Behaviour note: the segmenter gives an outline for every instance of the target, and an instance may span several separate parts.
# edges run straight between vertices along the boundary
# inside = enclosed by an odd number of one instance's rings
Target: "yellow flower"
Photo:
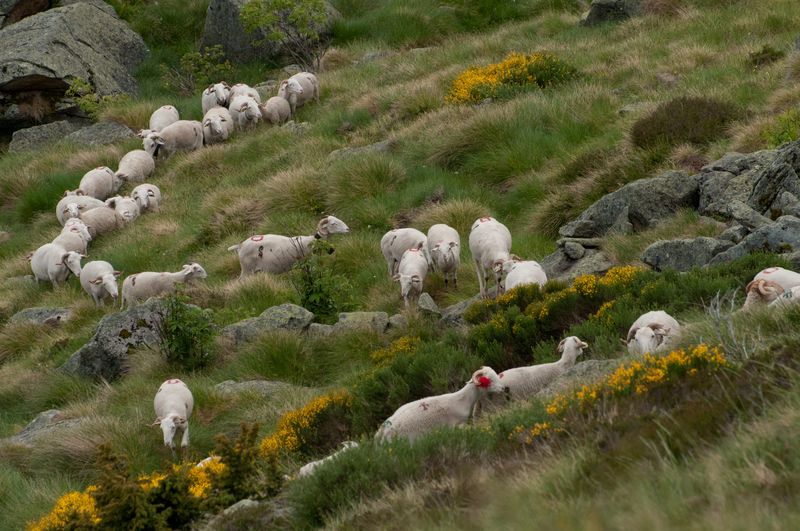
[[[607,286],[614,286],[628,284],[635,278],[635,276],[644,271],[644,269],[636,266],[621,266],[619,267],[614,267],[607,272],[600,281],[600,284]]]
[[[373,362],[379,365],[384,365],[388,364],[399,354],[406,354],[413,353],[416,349],[420,342],[420,337],[402,336],[386,347],[372,352],[370,356]]]
[[[81,528],[99,525],[100,521],[97,511],[96,502],[89,488],[83,493],[75,491],[66,494],[59,498],[50,513],[33,523],[28,524],[27,531],[51,531],[72,528],[82,524]]]
[[[201,465],[191,467],[187,472],[187,476],[190,482],[189,491],[195,498],[204,498],[210,491],[214,477],[220,475],[226,468],[224,464],[218,456],[214,456],[213,458]]]
[[[595,294],[597,290],[597,277],[594,275],[583,275],[576,278],[573,282],[573,289],[578,293],[585,296],[591,296]]]

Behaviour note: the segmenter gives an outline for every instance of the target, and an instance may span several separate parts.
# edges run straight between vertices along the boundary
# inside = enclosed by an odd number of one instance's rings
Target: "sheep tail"
[[[240,248],[240,244],[236,244],[227,248],[228,251],[233,251],[238,252],[239,248]]]

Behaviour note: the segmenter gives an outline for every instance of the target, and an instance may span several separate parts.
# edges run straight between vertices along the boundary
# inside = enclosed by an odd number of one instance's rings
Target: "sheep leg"
[[[457,272],[454,271],[452,274],[452,280],[454,289],[458,289],[458,285]]]
[[[504,292],[504,290],[502,284],[502,271],[499,273],[495,273],[496,289],[496,296],[501,296]]]
[[[181,442],[181,448],[183,449],[189,446],[189,433],[188,422],[186,426],[186,427],[183,431]]]
[[[475,266],[478,279],[479,282],[480,294],[482,298],[486,298],[485,286],[486,280],[489,277],[484,278],[484,274],[481,266],[479,262],[475,259]]]

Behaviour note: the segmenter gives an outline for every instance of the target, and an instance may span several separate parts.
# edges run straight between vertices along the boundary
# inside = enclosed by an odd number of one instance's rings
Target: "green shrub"
[[[259,457],[258,438],[258,424],[242,423],[240,436],[233,441],[223,434],[215,436],[216,445],[212,455],[218,456],[223,466],[221,472],[213,476],[211,490],[207,498],[207,508],[221,508],[226,507],[242,499],[255,496],[262,490],[261,494],[274,494],[281,483],[274,460],[263,463],[266,475],[261,477],[262,463]]]
[[[90,117],[95,118],[108,106],[127,102],[130,97],[124,94],[100,96],[96,94],[91,84],[81,78],[74,78],[70,83],[65,93],[67,97],[74,98],[79,108]]]
[[[325,240],[319,239],[313,241],[311,255],[299,262],[293,267],[291,281],[300,296],[300,304],[316,315],[321,322],[331,322],[335,320],[339,312],[346,311],[349,305],[350,284],[346,278],[333,272],[330,262],[327,257],[334,252],[333,246]]]
[[[202,52],[191,52],[182,56],[180,60],[180,66],[177,68],[161,65],[162,78],[165,88],[176,91],[183,96],[195,95],[199,88],[226,79],[232,79],[234,71],[230,62],[226,60],[224,50],[221,45],[209,46]]]
[[[779,60],[785,56],[785,52],[774,48],[770,45],[764,45],[761,49],[750,53],[748,59],[750,65],[756,68],[767,65]]]
[[[38,181],[35,185],[27,187],[21,194],[14,207],[15,219],[23,223],[29,222],[38,212],[52,212],[56,209],[54,198],[60,198],[65,190],[77,188],[83,172],[68,172],[52,175]]]
[[[765,129],[762,134],[768,148],[775,148],[785,143],[794,141],[800,138],[800,109],[793,108],[777,116],[774,122]]]
[[[710,98],[696,97],[680,97],[660,105],[650,114],[639,119],[632,127],[631,138],[634,145],[640,148],[653,148],[664,144],[672,146],[686,143],[704,145],[726,135],[726,125],[738,117],[739,113],[735,107],[728,103]]]
[[[163,315],[158,322],[156,328],[162,352],[169,363],[187,370],[193,370],[202,368],[213,362],[215,355],[215,346],[213,341],[216,334],[216,328],[212,321],[211,312],[187,303],[188,299],[179,293],[175,293],[165,298]]]

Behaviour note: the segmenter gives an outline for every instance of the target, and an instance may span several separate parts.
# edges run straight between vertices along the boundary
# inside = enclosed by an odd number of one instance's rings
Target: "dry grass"
[[[105,106],[99,113],[98,118],[101,121],[117,122],[135,130],[148,128],[150,115],[156,110],[156,106],[149,102],[136,102]]]
[[[439,203],[431,204],[420,209],[412,220],[412,224],[424,230],[434,224],[443,223],[455,228],[462,235],[468,235],[473,222],[480,217],[491,215],[491,209],[473,199],[452,199]]]

